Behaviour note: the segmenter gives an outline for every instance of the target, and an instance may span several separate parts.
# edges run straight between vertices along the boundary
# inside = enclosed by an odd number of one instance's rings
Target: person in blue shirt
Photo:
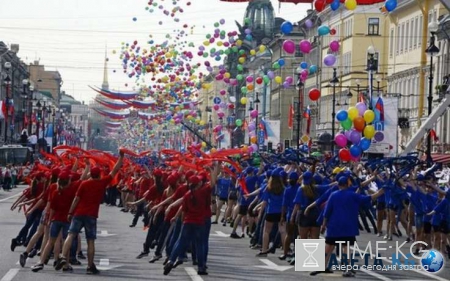
[[[283,182],[282,171],[275,171],[269,180],[267,187],[262,196],[262,200],[263,200],[260,212],[259,213],[259,220],[261,220],[263,212],[267,213],[266,214],[264,225],[263,242],[261,252],[255,255],[259,257],[266,257],[269,251],[270,234],[274,225],[274,224],[278,224],[279,231],[281,235],[281,240],[284,241],[285,235],[285,230],[283,225],[281,225],[281,218],[283,198],[284,190],[285,188]]]
[[[222,171],[219,176],[216,183],[217,193],[216,192],[218,202],[216,212],[216,217],[215,221],[212,222],[212,224],[217,224],[220,216],[222,206],[228,201],[228,196],[230,188],[232,184],[231,176],[227,174]],[[226,217],[224,216],[221,223],[225,223]]]
[[[349,177],[345,176],[341,176],[338,181],[339,190],[332,193],[326,205],[324,215],[324,220],[321,228],[324,233],[326,230],[325,240],[326,246],[325,250],[326,258],[326,265],[328,265],[332,251],[333,252],[337,242],[343,241],[342,249],[341,253],[346,253],[346,245],[354,245],[356,238],[359,234],[358,221],[358,211],[361,206],[368,205],[374,200],[383,194],[385,190],[381,189],[376,193],[369,196],[356,193],[349,189]],[[353,276],[353,272],[347,271],[342,274],[346,277]],[[313,276],[321,272],[314,271],[309,274]],[[328,266],[325,272],[331,272]]]
[[[299,182],[298,184],[299,176],[297,172],[291,172],[288,176],[288,185],[284,192],[283,197],[281,223],[287,222],[285,228],[286,226],[286,236],[283,242],[283,247],[284,253],[278,258],[281,260],[285,260],[289,253],[290,247],[293,237],[295,230],[295,223],[291,222],[291,218],[294,208],[294,199],[299,187]]]
[[[447,251],[447,255],[450,259],[450,247],[447,242],[448,237],[450,229],[449,221],[450,217],[450,199],[446,198],[446,194],[442,193],[439,193],[439,198],[440,202],[438,204],[427,216],[432,216],[432,222],[435,235],[434,248],[438,250],[444,255]],[[445,191],[445,187],[441,190]],[[444,249],[445,244],[446,251]],[[434,220],[436,216],[436,221]]]

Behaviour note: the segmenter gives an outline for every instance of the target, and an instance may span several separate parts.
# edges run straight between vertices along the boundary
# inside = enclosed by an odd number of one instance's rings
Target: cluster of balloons
[[[348,110],[340,110],[336,115],[336,120],[339,121],[344,131],[336,135],[334,140],[337,146],[341,147],[339,154],[339,158],[343,161],[358,161],[364,151],[368,150],[372,144],[372,140],[379,142],[384,139],[384,134],[380,131],[377,132],[372,124],[376,119],[376,115],[374,111],[367,108],[366,104],[362,102],[358,102],[355,107],[349,107]],[[349,143],[350,147],[348,149],[347,147]]]
[[[330,9],[333,11],[337,11],[341,6],[341,4],[345,4],[344,5],[347,10],[354,10],[356,9],[358,5],[358,1],[356,0],[315,0],[314,2],[314,6],[316,10],[316,11],[320,12],[324,10],[328,4],[329,6],[330,4]],[[394,10],[397,6],[397,0],[386,0],[384,5],[383,8],[388,12],[390,12]],[[381,2],[382,1],[377,1],[379,2],[371,2],[370,4]]]
[[[184,10],[181,5],[178,4],[182,2],[183,1],[177,0],[172,0],[172,6],[174,7],[167,7],[167,8],[162,4],[158,4],[158,2],[154,0],[149,0],[145,9],[150,13],[154,13],[156,11],[162,11],[162,14],[168,17],[169,17],[173,18],[174,22],[178,22],[181,20],[177,16],[178,13],[182,13],[185,11]],[[188,2],[187,1],[186,6],[190,6],[192,2]],[[159,21],[159,24],[162,25],[164,21]],[[134,21],[138,20],[135,18],[133,18],[133,22]],[[163,0],[160,1],[163,2]]]

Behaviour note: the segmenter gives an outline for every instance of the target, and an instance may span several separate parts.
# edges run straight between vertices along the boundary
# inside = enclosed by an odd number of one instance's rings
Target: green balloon
[[[203,52],[203,57],[206,58],[210,55],[209,54],[205,52],[204,54]]]
[[[270,78],[266,75],[264,75],[263,78],[263,80],[265,84],[269,84],[270,82]]]
[[[240,54],[241,56],[245,54],[245,50],[240,50],[239,52],[239,56]]]
[[[236,78],[238,81],[242,81],[243,79],[243,75],[239,74],[236,76]]]
[[[230,49],[227,49],[223,52],[227,55],[229,55],[231,53]]]
[[[276,61],[273,65],[274,70],[275,69],[279,69],[280,67],[279,63],[277,62]]]
[[[222,30],[221,32],[220,30],[220,35],[223,36],[227,35],[226,34],[226,31]]]
[[[245,18],[244,21],[245,24],[248,24],[252,21],[248,18]]]
[[[242,127],[242,120],[241,119],[237,119],[235,122],[236,126],[240,127],[241,125]]]
[[[219,52],[220,55],[223,55],[224,53],[223,49],[222,51],[221,49]]]
[[[243,94],[247,94],[248,92],[248,91],[247,87],[243,86],[242,88],[241,86],[241,91]]]
[[[341,126],[342,126],[344,130],[350,130],[352,126],[352,122],[349,118],[345,119],[347,120],[341,121]]]
[[[216,49],[215,48],[211,48],[210,53],[215,53],[216,51]]]
[[[220,25],[217,21],[215,24],[214,22],[214,27],[216,27],[216,28],[220,26]]]
[[[240,64],[237,65],[237,70],[239,71],[243,71],[243,66]]]
[[[239,49],[237,46],[233,46],[232,49],[232,51],[236,53],[237,51],[238,53]]]

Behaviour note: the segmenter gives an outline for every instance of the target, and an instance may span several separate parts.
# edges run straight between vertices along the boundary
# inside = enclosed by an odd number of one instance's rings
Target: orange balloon
[[[359,131],[362,132],[364,129],[365,125],[365,121],[363,117],[356,117],[353,121],[354,128]]]
[[[254,87],[253,84],[248,84],[247,86],[247,90],[252,91],[253,91]]]
[[[252,136],[251,139],[250,138],[252,144],[256,144],[257,140],[257,137],[256,136]]]

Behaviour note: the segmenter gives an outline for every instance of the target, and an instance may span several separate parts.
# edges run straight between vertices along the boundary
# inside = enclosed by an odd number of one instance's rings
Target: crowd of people
[[[308,164],[282,161],[255,165],[249,160],[233,163],[214,159],[209,165],[199,166],[182,165],[176,166],[162,162],[151,165],[130,165],[122,150],[114,165],[106,166],[92,163],[92,159],[74,160],[72,164],[48,162],[45,170],[41,164],[36,164],[29,176],[30,185],[11,207],[25,210],[26,222],[16,237],[11,240],[11,251],[22,245],[27,249],[20,254],[20,263],[23,267],[29,258],[39,254],[39,261],[30,268],[34,272],[41,271],[53,256],[55,269],[69,272],[84,258],[79,232],[84,228],[87,244],[87,274],[99,274],[94,262],[98,215],[101,203],[120,207],[122,212],[132,214],[129,227],[137,227],[140,217],[147,234],[141,251],[136,258],[141,259],[148,256],[154,250],[149,262],[156,263],[161,260],[165,276],[187,260],[187,253],[191,253],[192,263],[197,266],[199,276],[208,274],[209,233],[213,224],[230,225],[232,239],[249,238],[250,248],[258,250],[257,257],[265,257],[281,249],[279,259],[295,265],[293,246],[295,238],[318,239],[321,234],[325,235],[327,260],[334,250],[337,241],[346,241],[352,246],[363,229],[385,240],[404,239],[408,242],[423,241],[450,259],[450,202],[449,183],[440,181],[436,176],[438,169],[436,165],[426,170],[418,165],[404,168],[398,164],[373,166],[368,163],[338,164],[327,172],[325,164],[317,161]],[[342,276],[353,277],[355,272],[345,271]],[[333,272],[328,268],[323,272],[311,272],[311,275]],[[417,254],[423,245],[419,244],[416,249]]]

